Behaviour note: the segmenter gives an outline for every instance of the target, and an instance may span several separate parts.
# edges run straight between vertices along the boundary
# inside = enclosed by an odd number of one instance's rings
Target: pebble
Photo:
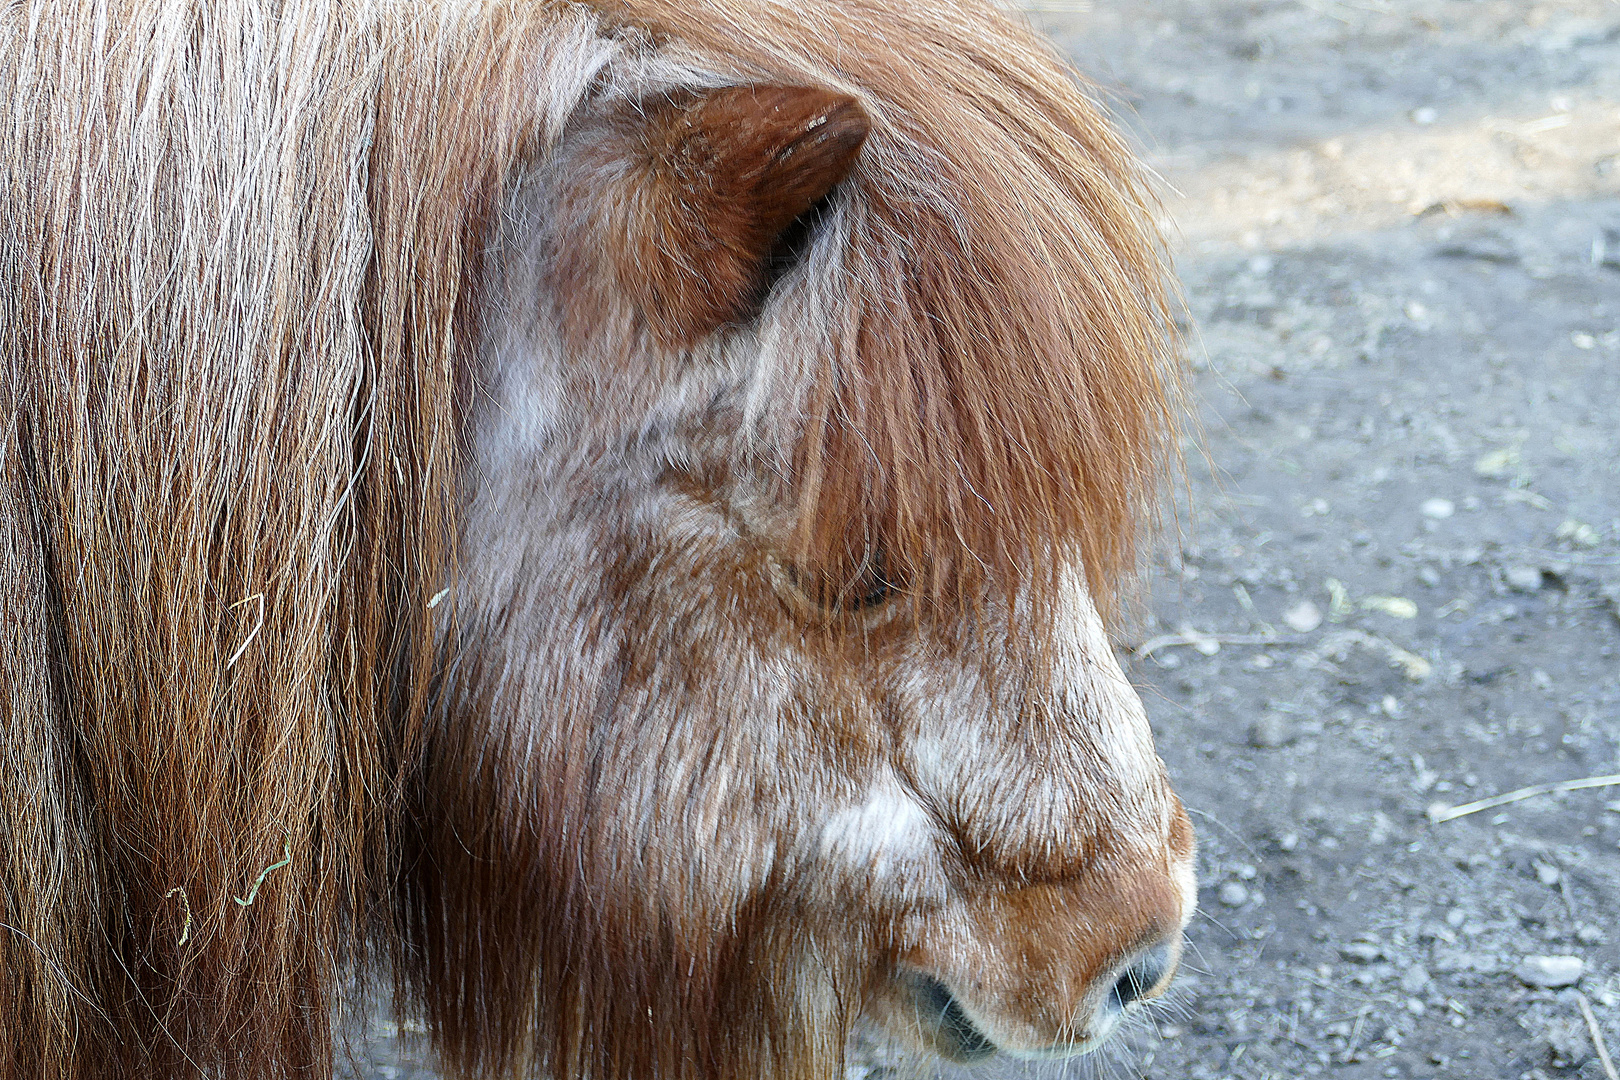
[[[1291,629],[1300,633],[1308,633],[1318,628],[1323,620],[1322,613],[1312,601],[1305,600],[1287,610],[1283,616],[1284,623]]]
[[[1413,996],[1421,995],[1428,987],[1431,981],[1431,976],[1425,967],[1420,964],[1414,964],[1403,973],[1400,982],[1401,989],[1408,995]]]
[[[1248,741],[1251,746],[1262,749],[1273,749],[1285,746],[1292,742],[1296,736],[1293,726],[1286,718],[1276,713],[1265,713],[1249,726]]]
[[[1516,592],[1531,593],[1539,591],[1542,585],[1542,570],[1538,567],[1524,565],[1508,566],[1504,571],[1504,579],[1509,588]]]
[[[1601,535],[1592,526],[1574,519],[1566,519],[1555,531],[1556,539],[1566,541],[1575,546],[1586,548],[1597,547],[1601,542]]]
[[[1239,882],[1229,881],[1222,884],[1218,892],[1218,899],[1224,906],[1236,908],[1241,907],[1248,902],[1250,894],[1248,888]]]
[[[1535,873],[1541,884],[1549,887],[1557,885],[1562,876],[1559,868],[1544,862],[1536,862],[1535,867]]]
[[[1406,619],[1415,618],[1419,610],[1416,604],[1408,598],[1396,596],[1369,596],[1361,602],[1362,609],[1377,611],[1399,618]]]
[[[1521,982],[1533,987],[1555,989],[1574,985],[1579,982],[1584,973],[1584,960],[1574,956],[1561,955],[1557,956],[1526,956],[1513,972]]]
[[[1437,520],[1449,519],[1455,513],[1455,505],[1451,500],[1443,498],[1432,498],[1425,501],[1421,506],[1421,512],[1425,517]]]
[[[1359,963],[1373,963],[1384,957],[1383,949],[1375,943],[1357,941],[1350,943],[1340,948],[1340,954],[1344,959]]]
[[[1474,466],[1476,474],[1488,478],[1499,478],[1506,475],[1519,461],[1519,453],[1514,447],[1486,452],[1477,459]]]

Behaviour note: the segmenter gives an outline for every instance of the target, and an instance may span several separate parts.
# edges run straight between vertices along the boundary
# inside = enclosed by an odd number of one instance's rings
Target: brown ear
[[[763,296],[771,253],[784,232],[851,172],[871,124],[855,98],[821,89],[783,86],[739,86],[663,98],[621,112],[593,134],[590,166],[573,181],[595,188],[577,193],[596,205],[588,217],[608,233],[594,243],[560,238],[565,285],[580,285],[581,262],[600,259],[592,285],[611,285],[638,310],[661,343],[674,347],[688,346],[726,324],[747,320]]]

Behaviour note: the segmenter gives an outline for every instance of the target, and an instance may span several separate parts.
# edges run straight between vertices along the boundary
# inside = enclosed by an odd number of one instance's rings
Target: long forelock
[[[1035,35],[985,4],[891,6],[869,0],[725,2],[697,14],[675,0],[601,0],[600,8],[736,65],[738,79],[807,82],[857,94],[874,119],[873,132],[822,242],[842,244],[841,258],[823,261],[823,295],[841,298],[823,338],[829,350],[802,397],[804,424],[786,488],[800,509],[794,556],[836,594],[876,559],[920,597],[948,607],[971,602],[989,585],[1002,594],[1054,595],[1072,556],[1079,556],[1096,603],[1109,615],[1131,570],[1173,447],[1174,344],[1151,198],[1128,151],[1080,82]]]

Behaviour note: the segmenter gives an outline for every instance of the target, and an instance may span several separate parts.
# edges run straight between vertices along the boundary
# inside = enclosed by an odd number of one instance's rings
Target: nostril
[[[1171,952],[1169,944],[1159,944],[1137,959],[1116,982],[1112,992],[1112,997],[1116,1004],[1122,1008],[1145,997],[1164,980],[1171,967]]]
[[[996,1049],[993,1043],[977,1029],[946,986],[935,978],[922,976],[914,979],[913,988],[920,1015],[934,1026],[938,1037],[938,1047],[943,1054],[961,1062],[972,1062],[991,1056]]]

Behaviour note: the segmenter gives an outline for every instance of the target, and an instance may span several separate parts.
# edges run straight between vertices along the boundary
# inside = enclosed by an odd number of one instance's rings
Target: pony
[[[857,1020],[950,1059],[1063,1057],[1090,1049],[1171,979],[1194,898],[1192,833],[1108,637],[1171,455],[1176,382],[1163,260],[1140,170],[1083,85],[1032,33],[981,0],[17,0],[0,7],[0,104],[6,127],[0,292],[0,1077],[331,1076],[345,1012],[374,987],[423,1016],[448,1076],[591,1078],[837,1078]]]

